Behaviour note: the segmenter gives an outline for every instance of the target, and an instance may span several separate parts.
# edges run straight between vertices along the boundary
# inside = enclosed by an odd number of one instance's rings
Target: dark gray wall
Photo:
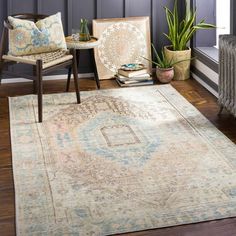
[[[206,23],[208,23],[216,25],[216,1],[214,0],[194,0],[193,3],[193,9],[197,9],[196,22],[197,23],[204,19]],[[200,30],[196,32],[195,39],[195,46],[198,47],[211,47],[216,45],[216,32],[215,28],[210,30]]]
[[[9,15],[16,13],[36,13],[53,14],[59,11],[62,13],[62,17],[65,33],[67,35],[71,33],[72,28],[79,28],[80,20],[82,18],[86,18],[90,20],[97,18],[102,18],[138,16],[151,16],[151,26],[152,40],[159,50],[164,45],[169,43],[163,35],[163,32],[167,32],[167,27],[164,9],[163,6],[173,7],[174,0],[0,0],[0,19],[2,23],[8,14]],[[91,68],[87,52],[83,52],[81,62],[81,67],[80,72],[91,72],[90,68]],[[180,8],[184,1],[183,0],[179,0]]]
[[[4,19],[5,19],[7,15],[7,1],[0,0],[0,20],[2,24],[3,20]],[[3,26],[1,23],[0,30],[0,34],[2,34],[2,30]]]

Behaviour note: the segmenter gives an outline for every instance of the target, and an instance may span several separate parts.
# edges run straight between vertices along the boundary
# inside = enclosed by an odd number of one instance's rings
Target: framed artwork
[[[149,17],[130,17],[128,18],[121,18],[99,19],[93,20],[93,36],[98,38],[100,42],[99,46],[95,50],[95,59],[97,67],[98,75],[100,80],[113,78],[117,72],[120,67],[124,64],[135,63],[140,63],[145,65],[151,73],[152,66],[151,63],[142,58],[145,57],[151,59],[151,46],[150,25],[150,21]]]

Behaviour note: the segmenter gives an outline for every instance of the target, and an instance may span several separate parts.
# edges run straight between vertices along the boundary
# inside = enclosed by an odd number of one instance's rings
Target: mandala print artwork
[[[108,27],[103,33],[100,40],[101,42],[100,46],[98,47],[98,51],[99,57],[104,66],[111,71],[115,73],[120,67],[120,65],[124,64],[128,62],[140,63],[141,60],[144,61],[140,56],[146,54],[147,49],[144,36],[142,32],[135,26],[129,23],[120,22],[120,23],[114,24]],[[116,33],[118,35],[116,38]]]
[[[109,79],[114,76],[117,71],[123,64],[132,63],[140,63],[145,64],[149,69],[151,64],[142,58],[145,57],[151,58],[150,45],[150,40],[149,17],[139,17],[137,18],[114,19],[108,20],[94,20],[93,23],[94,36],[99,38],[100,44],[95,51],[95,56],[98,70],[99,78],[102,79]]]

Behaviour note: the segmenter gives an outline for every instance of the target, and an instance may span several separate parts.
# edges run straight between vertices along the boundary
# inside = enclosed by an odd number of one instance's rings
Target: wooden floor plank
[[[10,220],[14,219],[15,214],[14,197],[14,191],[13,184],[10,185],[8,189],[1,189],[0,192],[0,223],[4,220]],[[0,235],[6,235],[1,232],[1,230],[2,230],[0,227]]]
[[[15,236],[15,221],[14,198],[14,188],[12,174],[11,149],[10,143],[9,124],[8,96],[19,96],[33,93],[33,87],[32,83],[20,83],[16,84],[4,84],[0,86],[0,236]],[[236,121],[234,117],[226,112],[225,112],[220,116],[217,115],[219,109],[216,98],[194,80],[190,80],[186,81],[174,81],[172,84],[177,90],[218,128],[234,142],[236,143]],[[236,218],[234,218],[221,220],[173,227],[126,234],[129,236],[236,236]],[[45,81],[44,86],[44,93],[65,92],[65,81],[58,80],[56,81]],[[91,79],[83,79],[80,83],[81,90],[92,90],[96,89],[96,83]],[[119,87],[114,80],[110,80],[108,81],[101,81],[101,89],[116,88]],[[71,91],[73,91],[73,84],[71,84]]]
[[[0,235],[3,236],[11,236],[15,235],[15,220],[13,215],[12,217],[4,219],[1,219],[0,217]]]

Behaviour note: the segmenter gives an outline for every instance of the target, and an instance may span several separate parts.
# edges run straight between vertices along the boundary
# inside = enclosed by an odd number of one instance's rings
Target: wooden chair
[[[43,75],[58,69],[62,67],[73,68],[74,81],[76,93],[77,103],[80,103],[80,94],[78,82],[78,75],[76,58],[76,54],[75,50],[65,51],[57,51],[45,53],[37,54],[26,56],[14,56],[7,54],[8,30],[14,29],[7,19],[4,24],[0,47],[0,84],[2,77],[3,73],[7,75],[21,77],[31,80],[33,80],[35,92],[37,93],[38,99],[38,119],[41,123],[43,119],[43,111],[42,107],[43,101],[43,82],[42,84]],[[34,75],[14,73],[7,70],[3,70],[5,66],[13,64],[18,63],[27,64],[33,66]],[[35,22],[48,16],[45,15],[24,14],[13,15],[13,17],[21,19],[32,20]]]

